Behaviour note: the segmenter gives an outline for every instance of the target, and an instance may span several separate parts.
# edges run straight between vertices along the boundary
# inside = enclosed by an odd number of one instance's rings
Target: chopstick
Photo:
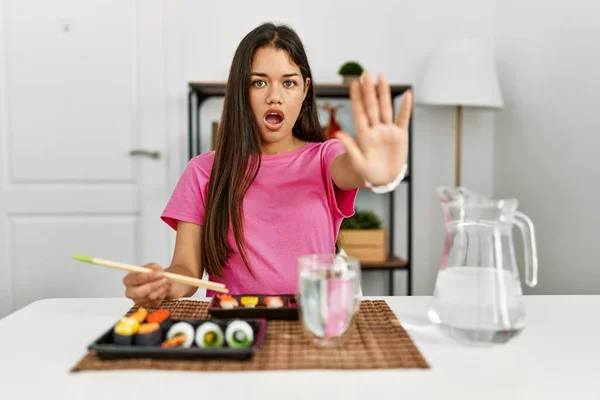
[[[106,267],[130,272],[143,273],[148,273],[154,271],[144,267],[131,265],[109,260],[79,255],[75,254],[72,259]],[[166,272],[163,272],[164,276],[175,282],[208,289],[219,292],[228,293],[228,289],[221,283],[206,281],[182,275]]]

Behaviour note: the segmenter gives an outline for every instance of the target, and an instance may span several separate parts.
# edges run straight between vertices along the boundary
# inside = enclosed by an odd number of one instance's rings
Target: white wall
[[[600,116],[597,97],[600,92],[600,54],[599,50],[600,26],[597,20],[600,13],[600,4],[595,0],[582,0],[571,2],[556,0],[504,0],[498,2],[497,19],[497,54],[500,78],[507,108],[498,115],[496,120],[495,163],[495,192],[497,196],[519,198],[521,210],[530,216],[536,224],[540,266],[539,285],[526,293],[545,294],[600,294],[600,271],[597,254],[600,220],[599,206],[600,202],[600,158],[598,154],[600,147]]]
[[[275,2],[269,1],[235,2],[236,15],[231,14],[232,1],[202,2],[187,0],[166,3],[166,36],[169,111],[168,118],[171,151],[177,158],[171,169],[171,180],[175,182],[187,159],[187,81],[223,81],[227,79],[231,58],[241,38],[257,25],[268,20],[287,23],[297,30],[305,44],[316,82],[338,82],[337,69],[345,60],[356,59],[374,73],[384,72],[394,84],[417,83],[420,69],[430,51],[445,38],[461,35],[475,35],[493,43],[495,28],[495,1],[459,0],[449,3],[433,0],[416,2],[375,0],[370,2],[370,13],[367,19],[364,9],[350,8],[347,1],[329,1],[325,7],[322,1]],[[431,294],[441,257],[443,228],[441,210],[434,191],[437,185],[454,183],[454,111],[450,109],[417,109],[415,113],[414,150],[414,237],[414,294]],[[466,109],[464,119],[464,183],[488,194],[492,189],[492,173],[493,113]],[[405,203],[406,193],[404,188],[399,188],[397,198],[397,226],[396,249],[399,256],[406,253]],[[209,148],[210,122],[218,117],[223,101],[207,101],[201,113],[202,149]],[[371,272],[364,278],[365,294],[385,294],[387,289],[386,273]],[[358,207],[371,207],[381,215],[386,215],[386,199],[365,193],[359,198]],[[397,273],[397,294],[404,294],[405,274]],[[341,114],[342,123],[350,120]]]

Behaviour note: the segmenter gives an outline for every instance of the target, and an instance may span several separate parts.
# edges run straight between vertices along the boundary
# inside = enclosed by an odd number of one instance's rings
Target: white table
[[[489,348],[464,347],[449,341],[426,321],[426,312],[430,301],[428,297],[368,297],[364,299],[386,299],[431,366],[429,370],[307,371],[281,371],[214,373],[131,370],[69,373],[69,369],[85,354],[87,345],[131,307],[132,303],[126,299],[52,299],[35,302],[0,320],[0,398],[79,399],[218,399],[382,399],[559,399],[600,399],[600,324],[599,320],[600,296],[528,296],[526,300],[528,324],[524,332],[510,343]]]

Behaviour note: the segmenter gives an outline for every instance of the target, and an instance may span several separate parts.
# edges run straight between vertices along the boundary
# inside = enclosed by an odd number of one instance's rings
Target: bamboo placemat
[[[95,370],[140,369],[169,370],[204,371],[279,370],[316,369],[335,369],[344,370],[355,369],[428,368],[430,367],[385,301],[379,300],[369,300],[361,302],[355,321],[337,348],[319,348],[313,345],[305,333],[301,321],[268,321],[268,328],[265,340],[260,349],[251,359],[242,361],[226,360],[176,360],[136,359],[102,360],[93,351],[89,352],[72,368],[71,372]],[[167,300],[159,307],[171,310],[173,319],[212,319],[207,310],[207,302],[188,300]],[[133,311],[138,307],[133,307],[129,312]]]

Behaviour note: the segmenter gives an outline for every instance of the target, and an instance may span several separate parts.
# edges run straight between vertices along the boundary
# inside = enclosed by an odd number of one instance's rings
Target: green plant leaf
[[[364,70],[364,69],[358,62],[354,61],[348,61],[341,66],[338,72],[339,75],[346,76],[356,76],[361,75]]]
[[[341,229],[382,229],[382,221],[374,212],[370,211],[362,211],[356,210],[355,214],[350,218],[344,219],[341,225]]]

